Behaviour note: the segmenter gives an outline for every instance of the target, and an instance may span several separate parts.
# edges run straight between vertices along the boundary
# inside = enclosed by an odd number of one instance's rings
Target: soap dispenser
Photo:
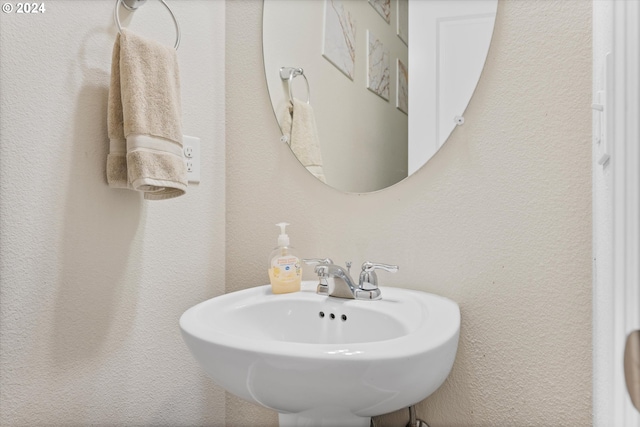
[[[302,274],[300,260],[294,253],[290,243],[289,237],[286,233],[286,228],[289,224],[284,222],[275,225],[281,229],[278,238],[278,245],[271,253],[269,257],[269,275],[273,294],[279,294],[300,291]]]

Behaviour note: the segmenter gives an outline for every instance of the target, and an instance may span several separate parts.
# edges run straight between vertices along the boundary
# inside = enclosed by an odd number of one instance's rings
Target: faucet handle
[[[333,264],[333,261],[329,258],[319,259],[321,258],[310,258],[301,260],[308,265],[315,265],[315,272],[318,276],[319,281],[316,292],[321,295],[329,296],[330,290],[328,280],[329,275],[328,266]]]
[[[396,265],[368,262],[368,261],[362,264],[362,271],[360,275],[359,286],[361,289],[368,290],[378,289],[377,275],[375,272],[376,269],[381,269],[390,272],[394,273],[398,271],[399,267]]]
[[[319,259],[321,258],[310,258],[301,260],[308,265],[316,265],[315,270],[316,274],[320,277],[326,276],[328,270],[325,266],[333,264],[333,261],[329,258]]]
[[[368,262],[368,261],[362,264],[362,270],[367,272],[371,272],[376,269],[382,269],[386,271],[394,273],[398,271],[399,269],[400,268],[396,265],[392,265],[388,264],[376,263]]]
[[[307,265],[324,264],[324,265],[333,264],[333,261],[329,258],[319,259],[321,258],[310,258],[306,259],[301,260],[307,264]]]

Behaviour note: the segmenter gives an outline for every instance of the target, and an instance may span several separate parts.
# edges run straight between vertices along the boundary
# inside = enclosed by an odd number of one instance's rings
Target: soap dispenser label
[[[294,256],[288,256],[284,257],[279,257],[275,259],[273,265],[275,277],[279,277],[294,276],[300,275],[300,263],[298,258]]]

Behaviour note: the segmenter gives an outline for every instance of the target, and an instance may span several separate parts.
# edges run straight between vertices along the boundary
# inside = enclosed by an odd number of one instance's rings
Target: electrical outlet
[[[183,135],[183,148],[184,158],[187,174],[189,184],[196,184],[200,182],[200,164],[201,166],[200,157],[201,152],[200,149],[200,138]]]

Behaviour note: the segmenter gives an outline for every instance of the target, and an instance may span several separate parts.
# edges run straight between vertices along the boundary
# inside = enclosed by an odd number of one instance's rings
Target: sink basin
[[[301,292],[273,295],[269,284],[219,296],[193,306],[181,316],[180,323],[183,338],[194,357],[213,380],[228,391],[248,401],[262,405],[278,412],[280,425],[364,426],[369,427],[370,417],[400,409],[419,402],[435,391],[444,382],[452,367],[457,349],[460,325],[459,305],[449,299],[429,293],[381,286],[382,299],[375,301],[350,300],[316,295],[315,290],[317,282],[303,282]]]

